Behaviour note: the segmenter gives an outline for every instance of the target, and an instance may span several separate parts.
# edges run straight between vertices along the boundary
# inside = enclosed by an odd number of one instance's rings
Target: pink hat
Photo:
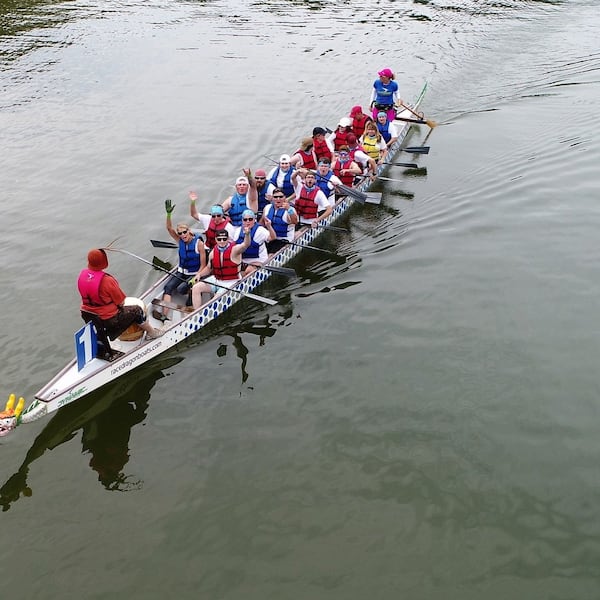
[[[378,72],[379,77],[380,76],[383,76],[388,78],[392,78],[395,76],[394,75],[391,69],[387,68],[386,68]]]
[[[266,171],[263,169],[257,169],[255,172],[255,176],[264,177],[266,177]]]

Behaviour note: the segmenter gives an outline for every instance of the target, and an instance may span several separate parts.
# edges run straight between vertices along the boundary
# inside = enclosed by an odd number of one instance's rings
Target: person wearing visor
[[[242,217],[243,223],[242,227],[238,228],[235,233],[233,238],[237,244],[243,244],[245,241],[246,230],[249,229],[250,233],[250,243],[243,253],[242,274],[245,276],[253,272],[268,260],[268,251],[265,243],[275,239],[276,235],[271,225],[271,221],[267,218],[263,218],[264,227],[257,222],[255,213],[250,210],[245,210]]]
[[[169,234],[178,244],[179,263],[176,271],[166,280],[163,293],[163,301],[171,303],[174,292],[187,298],[189,292],[188,279],[195,274],[206,265],[206,254],[204,244],[199,234],[193,232],[186,222],[180,222],[174,229],[171,223],[171,216],[175,206],[169,198],[165,201],[166,217],[166,227]],[[169,319],[169,310],[165,307],[162,312],[156,308],[152,312],[152,316],[158,320],[163,321]]]
[[[200,223],[205,236],[205,246],[208,251],[215,246],[215,233],[220,230],[226,230],[232,239],[235,229],[229,219],[225,214],[222,206],[218,205],[213,205],[210,210],[210,214],[199,213],[196,207],[196,201],[198,197],[195,191],[189,191],[190,205],[190,215]]]
[[[224,212],[228,214],[231,221],[234,227],[238,227],[242,225],[242,214],[244,210],[249,209],[255,212],[258,210],[258,197],[256,183],[249,168],[243,169],[244,176],[238,177],[235,184],[235,191],[233,195],[228,197],[222,204]]]
[[[243,227],[243,243],[237,244],[231,240],[227,231],[223,229],[216,232],[215,237],[216,244],[209,254],[208,263],[189,281],[192,285],[192,306],[197,309],[208,300],[209,296],[222,291],[222,287],[231,288],[241,277],[242,254],[249,246],[251,242],[251,227]]]
[[[377,120],[376,122],[378,130],[386,143],[388,149],[398,140],[399,133],[395,123],[389,120],[386,112],[380,110],[377,114]]]
[[[379,78],[374,81],[370,105],[372,112],[373,119],[376,120],[378,111],[384,111],[387,115],[387,117],[390,122],[394,120],[396,116],[396,112],[395,108],[401,104],[402,100],[398,95],[398,85],[395,80],[395,76],[391,69],[385,68],[378,72]]]

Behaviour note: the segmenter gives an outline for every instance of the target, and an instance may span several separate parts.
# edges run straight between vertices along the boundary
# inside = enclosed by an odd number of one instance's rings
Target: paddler
[[[114,277],[104,271],[108,266],[107,254],[104,249],[91,249],[88,254],[88,266],[80,272],[78,280],[78,287],[82,300],[81,308],[83,321],[87,322],[91,319],[87,313],[93,313],[99,317],[110,339],[114,340],[135,322],[146,334],[146,339],[158,338],[164,334],[164,330],[152,327],[147,321],[143,309],[139,306],[124,306],[125,294]]]
[[[379,77],[373,84],[370,107],[371,107],[373,119],[375,120],[379,111],[384,111],[387,117],[390,122],[394,120],[396,115],[396,106],[400,106],[402,99],[398,97],[398,85],[395,80],[395,76],[391,69],[385,68],[378,72]]]
[[[227,198],[222,204],[224,212],[228,214],[233,226],[238,227],[242,225],[242,214],[244,210],[249,209],[258,212],[258,197],[256,183],[249,168],[243,169],[244,176],[238,177],[235,183],[235,193]]]
[[[251,244],[251,227],[247,226],[243,228],[244,240],[240,245],[229,239],[229,234],[224,230],[217,231],[215,235],[216,244],[209,254],[207,265],[198,272],[190,281],[192,285],[192,302],[195,310],[204,304],[202,294],[214,294],[220,291],[222,287],[231,288],[241,277],[242,254]],[[205,281],[199,281],[206,277]]]
[[[199,195],[194,191],[189,191],[190,207],[190,215],[195,219],[200,222],[204,231],[205,239],[205,245],[208,251],[215,246],[215,235],[218,230],[225,229],[232,237],[235,230],[229,219],[225,214],[222,206],[217,204],[213,205],[210,210],[210,214],[199,213],[196,207],[196,201]]]
[[[300,224],[316,227],[320,221],[324,220],[331,214],[333,207],[330,203],[320,187],[316,185],[316,177],[314,173],[305,169],[300,169],[294,173],[292,178],[295,186],[296,199],[294,203],[294,207],[299,217]]]

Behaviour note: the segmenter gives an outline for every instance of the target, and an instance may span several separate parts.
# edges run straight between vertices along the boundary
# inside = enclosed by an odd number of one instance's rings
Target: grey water
[[[383,204],[356,208],[340,222],[350,233],[327,233],[317,243],[339,255],[306,254],[296,261],[297,280],[275,280],[261,291],[279,300],[274,308],[246,301],[203,334],[90,397],[0,439],[1,556],[6,597],[19,598],[388,599],[594,599],[600,597],[600,390],[598,373],[599,207],[600,62],[598,5],[590,0],[399,2],[71,1],[0,2],[0,205],[2,212],[0,291],[0,398],[13,392],[29,400],[73,356],[73,332],[81,326],[75,280],[89,249],[118,239],[121,247],[145,257],[175,258],[148,241],[165,237],[163,199],[173,198],[178,219],[188,218],[187,191],[197,189],[201,208],[226,198],[242,167],[268,168],[269,158],[294,150],[315,125],[333,126],[355,103],[366,105],[378,69],[393,68],[404,99],[411,100],[428,81],[423,110],[438,126],[414,128],[409,145],[431,145],[430,154],[401,156],[424,167],[414,172],[393,166],[379,185]],[[110,269],[131,296],[146,289],[157,274],[125,255],[111,255]]]

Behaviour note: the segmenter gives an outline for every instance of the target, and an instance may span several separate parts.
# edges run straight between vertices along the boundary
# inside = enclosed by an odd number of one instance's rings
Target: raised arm
[[[249,167],[248,169],[243,169],[244,175],[248,178],[249,187],[246,204],[253,212],[258,213],[258,194],[256,182]]]
[[[198,197],[197,193],[194,191],[190,191],[189,193],[190,205],[190,214],[195,220],[199,220],[198,213],[196,206],[196,201]]]
[[[165,199],[166,221],[166,228],[169,234],[175,242],[179,243],[179,237],[176,231],[172,225],[172,213],[174,210],[175,206],[170,199]]]

